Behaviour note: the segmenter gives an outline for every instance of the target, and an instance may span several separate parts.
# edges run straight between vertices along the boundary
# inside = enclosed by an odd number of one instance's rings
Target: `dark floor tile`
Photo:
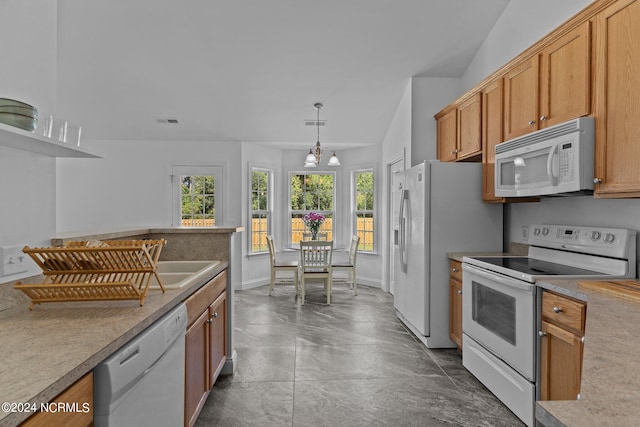
[[[296,353],[296,349],[293,345],[288,347],[284,346],[278,347],[236,347],[238,356],[237,363],[237,367],[232,378],[233,382],[293,381],[294,381],[294,373]]]
[[[461,355],[455,350],[435,350],[426,348],[396,317],[391,295],[377,288],[358,286],[358,296],[345,284],[336,285],[332,294],[332,304],[327,306],[322,285],[309,285],[307,303],[302,307],[300,298],[296,298],[293,284],[276,285],[271,297],[266,286],[234,293],[234,341],[238,357],[235,375],[220,378],[209,396],[196,426],[427,426],[521,426],[520,421],[462,366]]]
[[[397,378],[421,376],[445,375],[439,367],[428,355],[419,348],[377,344],[373,345],[308,346],[298,345],[296,353],[296,367],[295,380],[304,380],[351,379],[374,378]]]
[[[231,382],[222,377],[213,388],[195,425],[197,427],[243,427],[258,426],[262,427],[279,426],[292,426],[293,408],[293,394],[294,386],[293,382],[265,382],[243,383]]]

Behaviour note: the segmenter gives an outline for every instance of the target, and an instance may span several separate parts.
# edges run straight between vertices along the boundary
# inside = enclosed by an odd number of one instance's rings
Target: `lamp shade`
[[[331,166],[340,166],[340,164],[339,160],[336,155],[335,150],[329,160],[328,165]]]

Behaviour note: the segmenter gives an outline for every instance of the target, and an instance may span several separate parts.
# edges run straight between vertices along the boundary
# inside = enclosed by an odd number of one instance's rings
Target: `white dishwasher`
[[[94,423],[95,427],[154,426],[176,427],[184,425],[185,340],[187,317],[185,304],[180,304],[142,332],[94,369]]]

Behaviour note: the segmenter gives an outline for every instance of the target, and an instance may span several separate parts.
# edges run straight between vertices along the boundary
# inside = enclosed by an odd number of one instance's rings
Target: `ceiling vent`
[[[307,126],[312,126],[314,127],[319,126],[321,127],[326,126],[326,120],[304,120],[304,125]]]
[[[164,117],[166,118],[156,118],[154,119],[158,122],[156,123],[167,124],[178,124],[179,122],[177,118],[168,118]]]

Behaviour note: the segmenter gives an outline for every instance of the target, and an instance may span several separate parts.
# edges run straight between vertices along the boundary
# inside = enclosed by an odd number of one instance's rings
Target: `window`
[[[375,222],[374,205],[374,176],[373,169],[366,169],[353,172],[353,184],[354,226],[355,234],[360,237],[359,251],[364,252],[373,252],[375,240],[374,226]]]
[[[222,222],[222,211],[219,206],[222,198],[222,168],[217,166],[191,166],[173,165],[172,169],[173,195],[173,225],[188,227],[211,227]]]
[[[250,208],[249,235],[250,242],[249,247],[249,253],[260,253],[268,250],[266,236],[271,233],[271,185],[273,172],[269,170],[257,168],[251,168],[250,187]]]
[[[320,228],[320,232],[327,232],[329,240],[333,240],[334,197],[335,197],[334,189],[335,173],[301,173],[291,172],[290,177],[290,238],[291,243],[296,243],[302,240],[302,234],[305,230],[305,226],[302,219],[303,215],[312,211],[321,213],[327,218]]]

